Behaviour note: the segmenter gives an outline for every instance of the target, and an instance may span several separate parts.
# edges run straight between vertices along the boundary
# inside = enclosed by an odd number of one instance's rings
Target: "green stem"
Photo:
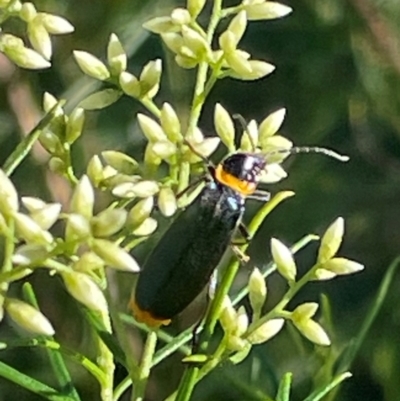
[[[137,374],[135,380],[135,387],[132,393],[132,401],[143,401],[145,395],[146,385],[149,377],[152,364],[152,359],[155,352],[156,345],[157,341],[157,335],[156,331],[152,331],[148,333],[141,360]]]
[[[113,397],[113,401],[118,401],[124,393],[132,384],[132,379],[130,376],[126,376],[116,387],[114,391]]]
[[[11,273],[12,269],[12,257],[14,253],[15,248],[14,237],[14,231],[15,227],[13,219],[8,217],[6,223],[8,227],[9,231],[9,235],[5,236],[4,256],[2,268],[2,275],[6,275]],[[9,282],[0,280],[0,293],[2,294],[6,294],[8,290],[9,286]],[[3,311],[4,296],[0,295],[0,316],[3,316],[2,309]]]
[[[11,175],[32,149],[33,145],[35,144],[44,128],[48,126],[54,118],[58,116],[59,108],[65,104],[65,100],[61,100],[49,111],[29,134],[19,143],[15,149],[11,154],[6,160],[2,168],[5,173],[9,176]]]
[[[141,99],[139,99],[143,106],[147,108],[152,114],[158,118],[160,118],[161,114],[161,110],[158,107],[154,102],[153,100],[148,98],[149,97],[145,97]]]

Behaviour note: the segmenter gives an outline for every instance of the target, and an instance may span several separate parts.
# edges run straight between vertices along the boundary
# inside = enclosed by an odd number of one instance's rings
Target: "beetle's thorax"
[[[215,170],[215,179],[220,183],[227,186],[245,196],[251,195],[256,189],[260,176],[261,171],[265,168],[266,164],[265,158],[261,155],[250,153],[246,153],[236,153],[229,156],[218,165]]]

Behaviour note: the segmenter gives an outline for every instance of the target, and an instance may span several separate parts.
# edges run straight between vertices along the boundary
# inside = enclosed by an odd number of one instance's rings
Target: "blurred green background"
[[[201,118],[200,128],[212,135],[213,107],[219,101],[228,111],[259,121],[277,108],[287,107],[287,115],[282,132],[297,145],[316,145],[332,148],[351,157],[350,163],[344,164],[316,155],[296,155],[285,163],[290,176],[283,182],[268,188],[273,194],[281,189],[293,189],[297,196],[279,207],[267,221],[252,245],[252,263],[262,267],[269,259],[269,239],[274,236],[289,244],[308,233],[321,234],[336,217],[343,216],[346,221],[346,235],[340,254],[363,263],[366,268],[361,274],[310,285],[297,298],[295,302],[317,300],[322,292],[331,298],[334,331],[331,335],[335,345],[331,352],[337,352],[355,336],[370,307],[379,284],[390,262],[399,254],[400,227],[400,4],[398,0],[284,0],[295,12],[282,20],[251,23],[240,45],[258,59],[265,59],[278,67],[268,78],[255,82],[223,81],[213,90]],[[17,70],[0,53],[0,164],[4,161],[24,133],[29,131],[40,118],[41,101],[44,91],[67,98],[71,107],[96,88],[96,83],[83,77],[71,56],[72,50],[85,50],[103,58],[111,31],[119,36],[129,55],[129,70],[137,75],[147,60],[162,57],[164,69],[162,88],[155,102],[169,101],[184,119],[191,96],[193,72],[180,70],[162,46],[158,37],[143,30],[141,24],[149,18],[166,14],[182,2],[146,0],[35,0],[36,8],[66,17],[76,28],[75,33],[55,38],[53,67],[40,73]],[[294,373],[294,401],[308,394],[312,380],[317,380],[322,357],[305,341],[296,342],[288,329],[275,339],[254,349],[249,360],[238,366],[219,369],[200,385],[195,394],[195,400],[252,400],[257,389],[273,395],[276,383],[285,371]],[[354,376],[343,385],[337,399],[343,401],[361,401],[400,400],[400,346],[399,279],[392,283],[383,307],[351,369]],[[131,99],[124,98],[105,111],[89,112],[84,135],[74,147],[74,161],[78,176],[83,172],[90,157],[104,149],[123,150],[136,157],[142,157],[145,142],[137,127],[134,114],[144,110]],[[54,323],[60,340],[90,354],[90,333],[81,320],[80,311],[54,281],[45,274],[37,274],[32,280],[44,311]],[[48,200],[67,201],[70,192],[65,182],[47,171],[46,164],[47,157],[38,147],[15,173],[13,178],[22,195],[36,195]],[[41,350],[22,349],[16,351],[2,351],[0,359],[45,381],[49,381],[47,361]],[[178,355],[164,362],[154,373],[149,389],[149,400],[161,400],[176,386],[183,368]],[[35,400],[39,398],[0,378],[0,400]],[[86,373],[78,369],[74,375],[84,399],[96,400],[97,386]],[[300,269],[308,267],[315,257],[317,246],[312,245],[298,255]],[[282,293],[283,282],[274,279],[269,284],[270,303]],[[7,319],[0,326],[2,338],[16,336],[16,330]],[[133,332],[132,339],[139,350],[142,336]],[[16,33],[22,26],[10,24],[6,27]],[[224,5],[236,5],[237,2],[225,0]],[[20,288],[16,284],[12,289],[18,295]],[[250,215],[257,205],[249,205]],[[179,329],[179,323],[171,331]]]

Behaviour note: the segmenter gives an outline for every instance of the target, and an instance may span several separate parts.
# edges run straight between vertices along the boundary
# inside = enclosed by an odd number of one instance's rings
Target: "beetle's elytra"
[[[209,175],[206,179],[206,184],[198,198],[180,214],[160,240],[145,262],[130,303],[135,319],[153,327],[168,324],[173,317],[183,311],[201,292],[209,281],[212,274],[232,240],[234,234],[241,222],[247,198],[267,199],[268,194],[257,190],[260,173],[266,166],[265,155],[239,152],[226,157],[217,167],[208,166]]]

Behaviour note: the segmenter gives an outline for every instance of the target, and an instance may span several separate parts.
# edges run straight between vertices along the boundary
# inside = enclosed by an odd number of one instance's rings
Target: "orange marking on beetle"
[[[241,195],[246,196],[250,195],[254,193],[257,187],[257,183],[242,180],[229,173],[224,170],[222,164],[221,164],[216,167],[215,172],[215,176],[216,180],[234,190],[240,193]]]
[[[143,323],[152,328],[156,329],[163,325],[170,325],[171,319],[160,318],[153,315],[148,311],[144,310],[139,307],[135,301],[133,297],[132,297],[129,302],[128,306],[130,310],[131,310],[136,321]]]

